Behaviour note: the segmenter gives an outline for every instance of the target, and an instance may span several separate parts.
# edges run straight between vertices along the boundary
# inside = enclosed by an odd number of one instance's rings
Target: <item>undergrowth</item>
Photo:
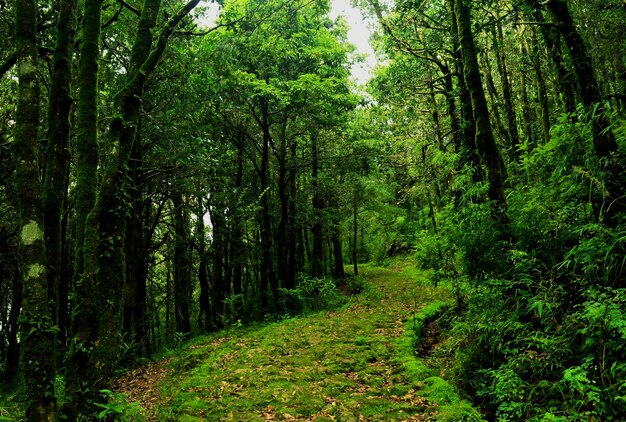
[[[626,352],[626,226],[621,223],[609,225],[600,218],[603,189],[602,173],[594,156],[588,124],[581,121],[571,123],[566,117],[553,129],[551,141],[528,152],[516,171],[516,188],[508,193],[507,224],[494,224],[492,203],[473,201],[477,196],[475,184],[465,188],[460,177],[460,200],[452,201],[437,214],[437,232],[424,231],[415,250],[415,262],[435,273],[435,280],[449,280],[457,285],[457,312],[448,317],[445,349],[455,356],[455,364],[451,371],[456,384],[474,397],[490,419],[512,421],[614,421],[626,419],[626,363],[623,358]]]

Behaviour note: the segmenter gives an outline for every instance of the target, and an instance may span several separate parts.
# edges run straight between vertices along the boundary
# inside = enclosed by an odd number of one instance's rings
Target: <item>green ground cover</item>
[[[452,299],[450,293],[420,281],[424,274],[365,266],[363,273],[368,285],[364,292],[349,299],[348,303],[340,309],[320,312],[265,325],[232,330],[227,337],[198,338],[169,363],[173,373],[161,386],[161,401],[153,412],[158,420],[196,421],[203,420],[444,420],[480,420],[478,413],[465,401],[461,399],[448,383],[438,376],[438,372],[413,355],[421,324],[435,316]]]

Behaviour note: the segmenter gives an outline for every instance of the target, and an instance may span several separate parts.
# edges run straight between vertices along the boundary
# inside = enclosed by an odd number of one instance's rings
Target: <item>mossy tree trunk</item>
[[[97,150],[96,145],[97,75],[100,32],[101,0],[86,0],[81,43],[80,90],[78,127],[79,143],[85,143],[79,152],[77,168],[77,249],[76,266],[79,277],[76,328],[76,346],[68,367],[68,392],[74,396],[71,405],[74,416],[94,392],[109,386],[118,350],[122,317],[123,289],[126,282],[126,268],[125,243],[127,205],[124,198],[129,161],[138,129],[145,81],[157,65],[176,26],[200,1],[193,0],[185,4],[165,25],[154,43],[154,30],[161,5],[160,0],[145,0],[143,5],[131,54],[129,71],[122,89],[116,96],[117,116],[112,119],[107,139],[109,156],[102,172],[102,180],[96,193]],[[89,386],[89,390],[81,389],[81,384]],[[97,297],[107,297],[106,301],[96,300]]]
[[[623,158],[619,151],[618,145],[608,117],[605,111],[598,83],[594,71],[592,60],[585,43],[575,26],[567,4],[564,0],[550,0],[544,3],[553,17],[555,26],[561,34],[568,48],[572,63],[580,88],[580,94],[584,105],[589,113],[591,121],[595,153],[601,159],[605,177],[606,198],[604,198],[600,208],[605,222],[612,227],[617,225],[617,215],[626,209],[626,198],[624,198],[624,184],[621,180],[624,169]]]
[[[547,50],[556,71],[557,84],[559,92],[557,94],[561,96],[564,103],[565,111],[569,113],[575,112],[576,104],[576,95],[577,83],[576,78],[572,73],[565,61],[561,46],[561,38],[558,30],[551,24],[547,22],[542,10],[541,3],[537,0],[526,0],[526,3],[532,11],[529,15],[530,18],[540,23],[539,27]],[[538,71],[537,78],[537,83],[543,83],[545,92],[545,81],[542,76],[540,65],[539,48],[537,40],[535,27],[530,27],[533,44],[533,60]],[[541,104],[543,105],[544,97],[540,97]],[[548,118],[541,116],[544,120]],[[547,95],[545,101],[547,105]]]
[[[57,33],[50,87],[48,118],[48,139],[42,197],[44,212],[45,239],[47,252],[48,292],[52,306],[51,313],[59,328],[59,342],[64,345],[66,331],[67,311],[64,305],[67,301],[67,279],[63,269],[62,253],[63,245],[62,215],[65,208],[65,199],[67,195],[69,164],[70,110],[72,105],[71,90],[72,68],[72,57],[75,28],[75,18],[76,0],[62,0],[59,4],[59,13],[57,19]]]
[[[18,193],[19,231],[19,255],[20,277],[22,284],[21,345],[21,360],[26,386],[28,405],[25,418],[30,421],[53,421],[58,419],[53,385],[55,374],[53,341],[54,323],[50,314],[47,281],[47,263],[44,239],[44,221],[41,197],[41,185],[39,167],[38,134],[40,89],[37,71],[38,64],[36,31],[37,25],[37,6],[35,0],[18,0],[15,4],[15,13],[18,89],[17,108],[15,116],[15,126],[14,139],[16,163],[16,177]]]
[[[535,72],[536,90],[541,116],[541,120],[543,139],[543,143],[548,143],[550,139],[551,122],[550,119],[550,111],[548,97],[548,91],[542,67],[542,62],[540,54],[539,44],[535,29],[531,27],[531,43],[532,41],[531,60]],[[576,106],[572,105],[573,109]]]
[[[460,37],[455,8],[455,0],[447,0],[447,5],[450,10],[451,20],[452,50],[454,62],[454,68],[458,83],[458,92],[460,108],[459,127],[460,133],[457,150],[460,155],[460,163],[461,167],[467,166],[471,167],[474,182],[482,181],[480,169],[480,161],[476,151],[476,146],[475,142],[476,130],[475,126],[472,122],[473,116],[471,97],[465,81],[465,75],[462,50],[460,44]]]
[[[463,58],[464,78],[470,95],[476,132],[475,137],[476,147],[478,154],[486,172],[489,185],[488,194],[489,199],[495,202],[503,211],[506,207],[505,184],[506,177],[504,163],[494,138],[489,117],[489,113],[481,79],[474,39],[471,27],[471,21],[470,12],[464,0],[455,0],[454,9],[458,26],[460,46]]]
[[[509,146],[511,149],[511,155],[516,161],[519,157],[519,132],[517,124],[517,119],[513,99],[514,95],[509,76],[508,66],[504,49],[504,39],[502,25],[498,17],[492,34],[493,36],[494,46],[496,56],[498,72],[500,77],[506,117]]]
[[[84,394],[86,388],[97,376],[95,367],[88,358],[88,351],[93,348],[95,329],[97,325],[96,315],[98,298],[95,286],[95,268],[91,267],[89,272],[85,267],[85,238],[87,231],[87,218],[95,203],[97,185],[98,147],[97,143],[98,133],[97,121],[98,113],[98,74],[100,50],[100,32],[102,0],[85,0],[80,39],[80,54],[78,74],[78,93],[76,130],[77,134],[76,144],[75,229],[75,254],[74,265],[76,302],[73,309],[74,317],[72,323],[73,338],[71,342],[66,372],[66,392],[70,399],[63,409],[70,419],[77,419],[87,400]]]

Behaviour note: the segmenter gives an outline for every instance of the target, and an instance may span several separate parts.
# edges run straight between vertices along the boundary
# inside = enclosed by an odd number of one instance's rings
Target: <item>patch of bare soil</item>
[[[428,322],[424,329],[422,338],[419,345],[416,349],[416,355],[421,358],[426,358],[430,357],[439,344],[440,340],[440,333],[438,327],[437,320]]]
[[[145,411],[148,421],[154,421],[158,420],[154,414],[154,408],[160,399],[160,391],[158,387],[165,378],[170,374],[171,370],[168,365],[172,358],[155,361],[131,370],[127,372],[114,382],[114,391],[125,394],[128,403],[138,402]]]

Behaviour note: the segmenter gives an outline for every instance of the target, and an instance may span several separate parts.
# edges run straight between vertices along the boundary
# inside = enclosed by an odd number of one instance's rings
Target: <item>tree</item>
[[[22,290],[21,337],[22,362],[27,388],[29,401],[26,416],[29,420],[38,421],[57,420],[56,400],[53,387],[55,371],[52,338],[55,328],[54,322],[50,314],[47,280],[47,267],[44,231],[44,220],[41,199],[37,141],[38,137],[40,91],[37,72],[38,66],[38,58],[36,32],[37,20],[37,6],[35,1],[27,0],[16,1],[15,12],[18,89],[18,96],[15,127],[16,180],[18,189],[20,278]]]

